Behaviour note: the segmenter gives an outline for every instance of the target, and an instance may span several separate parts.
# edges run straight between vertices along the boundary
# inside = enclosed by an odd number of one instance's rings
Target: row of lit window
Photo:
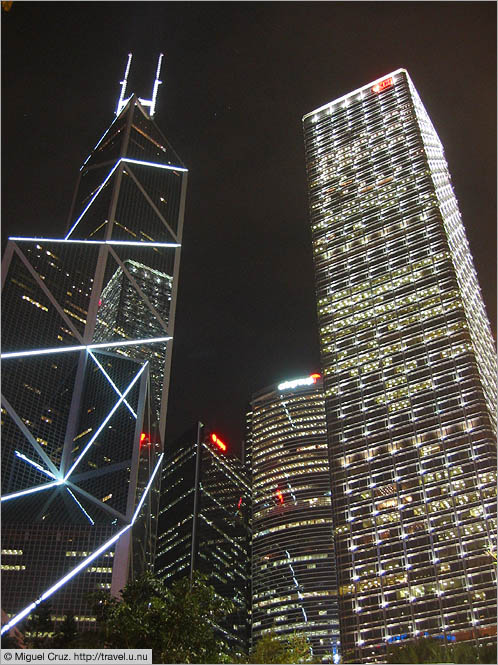
[[[397,191],[393,189],[394,191],[376,196],[355,196],[350,200],[343,203],[339,201],[330,205],[330,199],[326,204],[320,203],[311,204],[311,209],[312,215],[316,215],[316,210],[320,213],[331,212],[339,208],[343,214],[350,215],[360,212],[373,206],[382,205],[384,209],[384,214],[388,209],[392,209],[405,213],[411,212],[406,209],[409,202],[412,210],[414,210],[428,200],[432,201],[436,198],[436,194],[432,192],[424,192],[423,188],[414,190],[412,196],[400,197]],[[329,256],[342,252],[348,252],[354,245],[347,243],[341,247],[339,247]],[[325,253],[323,258],[328,258],[329,254]]]
[[[455,298],[459,298],[459,293],[457,290],[449,291],[442,290],[440,283],[420,289],[417,289],[406,295],[402,296],[393,296],[392,300],[388,302],[379,302],[384,299],[380,296],[372,297],[372,301],[370,304],[365,297],[361,300],[365,301],[363,306],[354,303],[346,306],[345,303],[352,298],[348,298],[340,302],[335,301],[335,307],[332,305],[319,309],[319,314],[336,313],[335,319],[339,319],[346,315],[367,309],[380,314],[396,309],[401,314],[407,313],[413,310],[412,305],[416,302],[421,310],[431,304],[437,304],[440,300],[451,300]],[[438,298],[432,298],[429,296],[437,296]],[[362,295],[368,296],[364,291]]]
[[[253,538],[256,539],[271,533],[279,532],[283,530],[308,526],[320,525],[327,524],[331,524],[333,520],[322,518],[321,519],[305,520],[298,521],[280,525],[267,529],[260,531],[254,532]]]
[[[328,590],[304,592],[281,596],[276,596],[266,600],[258,600],[258,599],[266,596],[270,596],[276,591],[272,590],[268,590],[258,593],[252,594],[255,601],[252,607],[259,608],[286,602],[311,598],[316,599],[322,597],[337,597],[337,591]]]
[[[290,431],[288,427],[296,428],[298,427],[303,428],[303,423],[314,423],[318,420],[325,420],[325,415],[322,403],[321,408],[317,408],[314,413],[311,409],[307,413],[312,415],[298,417],[294,414],[292,415],[286,410],[287,412],[279,417],[273,416],[269,424],[264,427],[263,424],[254,426],[254,435],[257,440],[271,436],[278,434],[282,431]]]
[[[65,556],[68,557],[84,557],[88,556],[93,552],[85,551],[66,551]],[[101,556],[106,557],[114,557],[114,552],[112,551],[110,552],[105,553]]]
[[[310,499],[297,500],[294,496],[291,506],[292,505],[293,510],[305,509],[303,510],[332,505],[330,497],[317,497]],[[253,512],[253,518],[254,524],[265,516],[273,512],[279,512],[280,508],[280,503],[261,510]],[[261,501],[268,497],[263,494],[257,497],[258,501]],[[275,497],[269,497],[270,499]]]
[[[227,475],[236,486],[241,486],[250,492],[250,487],[246,478],[242,476],[238,468],[237,470],[236,465],[241,466],[241,463],[235,458],[232,459],[223,457],[214,452],[204,441],[202,444],[203,449],[207,452],[211,459],[211,462],[216,466],[220,467],[220,472]],[[240,471],[242,471],[241,467]]]
[[[317,553],[313,554],[310,554],[299,556],[284,558],[276,560],[270,563],[260,565],[258,568],[259,570],[263,570],[269,567],[273,567],[292,564],[293,563],[310,561],[311,562],[315,562],[316,560],[327,559],[331,557],[331,555],[326,553]],[[268,557],[262,557],[266,559]]]
[[[311,394],[290,394],[285,399],[286,405],[291,406],[293,412],[298,411],[301,409],[306,413],[308,410],[320,405],[320,400],[313,391]],[[282,403],[281,398],[255,407],[252,413],[255,429],[260,421],[264,421],[267,419],[272,419],[276,414],[280,415]],[[311,387],[306,387],[307,391]]]
[[[48,308],[43,305],[42,304],[26,295],[23,295],[22,298],[23,300],[27,301],[38,308],[48,312]]]
[[[333,295],[333,300],[346,298],[358,294],[363,294],[363,299],[368,298],[396,289],[409,283],[415,278],[422,276],[421,270],[429,265],[428,260],[435,264],[450,259],[450,255],[448,251],[442,251],[432,255],[432,258],[427,258],[406,266],[400,267],[388,273],[383,274],[378,277],[369,279],[358,284],[350,286]],[[322,327],[321,332],[327,332]]]
[[[455,344],[449,349],[442,350],[440,354],[443,359],[451,358],[455,358],[465,353],[471,352],[473,349],[471,342],[463,342],[465,343]],[[345,389],[341,390],[341,385],[333,385],[324,392],[326,397],[341,395]],[[360,388],[364,384],[356,382],[353,386],[349,385],[349,390],[356,390],[359,385]],[[381,396],[379,397],[380,403],[385,403],[385,397]],[[446,336],[446,333],[442,332],[441,335],[434,335],[433,338],[440,336]],[[406,401],[403,407],[409,406],[409,402]]]
[[[445,296],[437,296],[420,301],[409,306],[405,306],[401,309],[397,307],[397,303],[393,302],[380,305],[373,305],[362,310],[352,308],[349,316],[334,317],[333,331],[354,327],[356,323],[371,321],[377,326],[392,321],[396,322],[387,328],[391,330],[398,330],[404,327],[423,322],[423,321],[462,307],[461,301],[450,302],[453,296],[449,295],[450,301],[440,305],[441,299],[446,300]],[[426,331],[426,341],[433,339],[432,333]],[[413,316],[405,316],[411,312],[416,312]],[[334,347],[329,352],[335,352]]]
[[[428,230],[433,227],[428,222],[436,223],[436,229],[440,224],[439,210],[430,203],[415,211],[409,216],[400,217],[397,211],[386,211],[373,207],[359,215],[342,214],[341,209],[327,210],[315,213],[315,219],[320,220],[312,225],[313,236],[318,238],[333,232],[340,234],[346,229],[351,233],[358,229],[363,229],[363,233],[378,232],[380,237],[399,236],[399,229],[407,229],[407,220],[410,220],[410,229],[417,230],[423,228]],[[401,168],[414,170],[414,166],[408,164]],[[356,221],[361,218],[360,224]]]
[[[222,536],[222,538],[229,542],[241,553],[246,557],[247,553],[241,543],[236,540],[230,536],[216,525],[213,521],[209,520],[204,514],[200,513],[198,518],[201,519]]]
[[[298,430],[296,432],[292,432],[292,439],[303,438],[324,437],[327,431],[324,427],[323,429]],[[265,443],[274,444],[287,444],[290,438],[288,433],[273,436]],[[275,446],[279,449],[281,449],[281,446]],[[264,451],[267,452],[268,448]]]
[[[185,492],[183,494],[176,498],[167,505],[161,508],[159,515],[161,515],[167,512],[168,511],[175,505],[191,494],[193,491],[194,493],[194,488],[190,488]],[[172,491],[170,487],[168,487],[168,491]]]
[[[369,281],[368,288],[365,284],[361,290],[356,287],[344,289],[340,292],[336,292],[325,298],[320,298],[319,305],[325,305],[330,302],[331,311],[335,311],[343,307],[355,306],[362,302],[367,301],[375,297],[397,290],[426,276],[424,269],[428,268],[432,268],[446,258],[443,252],[436,255],[420,260],[408,266],[403,267],[391,272],[390,278],[374,285],[374,280]]]
[[[265,486],[274,484],[289,478],[289,471],[291,471],[294,478],[301,475],[309,475],[328,471],[329,467],[323,465],[324,460],[315,460],[315,461],[298,464],[290,465],[286,467],[285,471],[279,471],[272,474],[267,474],[260,480],[254,481],[253,486],[254,490]]]
[[[26,570],[26,566],[24,565],[17,565],[1,564],[0,569],[6,571],[21,571]]]
[[[411,127],[404,132],[399,132],[395,135],[382,131],[372,134],[364,132],[351,141],[347,142],[340,138],[334,142],[336,146],[325,148],[317,148],[307,154],[307,166],[310,182],[314,182],[313,178],[327,172],[329,178],[340,178],[343,173],[346,178],[350,170],[344,167],[353,166],[360,179],[365,171],[371,171],[373,166],[379,167],[383,165],[389,168],[398,162],[397,157],[404,156],[403,161],[408,161],[407,157],[414,156],[421,151],[417,149],[417,138]],[[372,143],[365,140],[366,135],[373,139],[380,137],[385,142]]]
[[[173,549],[177,547],[183,543],[191,539],[191,534],[190,532],[181,538],[176,540],[174,539],[176,534],[169,540],[167,545],[163,545],[161,541],[161,536],[159,536],[159,544],[158,548],[157,557],[163,556]]]

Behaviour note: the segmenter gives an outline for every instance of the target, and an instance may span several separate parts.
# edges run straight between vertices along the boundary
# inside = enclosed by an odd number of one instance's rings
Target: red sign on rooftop
[[[212,433],[211,436],[211,440],[218,448],[224,452],[228,449],[225,443],[214,433]]]
[[[375,84],[372,88],[372,92],[377,93],[378,93],[390,87],[392,87],[394,82],[392,77],[388,77],[382,81]]]

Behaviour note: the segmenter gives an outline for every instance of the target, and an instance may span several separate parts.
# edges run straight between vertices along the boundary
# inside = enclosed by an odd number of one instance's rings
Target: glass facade
[[[109,588],[116,596],[130,575],[152,567],[155,552],[160,474],[164,435],[187,171],[134,94],[81,167],[65,238],[10,238],[2,263],[2,415],[3,435],[2,458],[2,550],[23,552],[19,565],[7,557],[1,604],[14,623],[30,604],[50,599],[56,618],[71,608],[79,616],[89,616],[85,595],[96,588]],[[65,550],[80,553],[69,557]]]
[[[380,659],[387,643],[427,635],[451,639],[487,639],[496,632],[496,569],[491,552],[496,550],[496,358],[492,338],[441,143],[406,71],[398,70],[303,117],[324,384],[333,493],[333,511],[343,652],[363,662]]]
[[[125,340],[156,338],[160,337],[165,333],[157,317],[158,313],[164,322],[168,322],[171,297],[172,277],[135,261],[124,261],[124,268],[118,268],[102,291],[94,336],[94,342],[102,342],[108,338],[109,330],[114,330]],[[161,406],[166,346],[158,349],[144,345],[141,350],[133,349],[131,353],[124,346],[121,351],[122,355],[149,362],[151,388],[157,421],[159,422]],[[127,277],[126,273],[130,274],[138,288],[135,288]]]
[[[7,601],[11,596],[6,587],[16,588],[16,599],[22,607],[26,607],[54,583],[65,575],[69,569],[77,565],[115,533],[113,525],[92,526],[88,524],[59,525],[30,522],[22,529],[16,526],[2,525],[1,571],[3,592]],[[80,630],[91,630],[95,625],[95,617],[83,591],[89,593],[96,590],[110,590],[111,584],[115,548],[112,547],[86,567],[79,577],[69,581],[58,593],[56,601],[48,600],[53,610],[53,622],[60,622],[65,614],[71,611],[75,613],[75,619]]]
[[[314,656],[330,662],[330,657],[337,663],[339,652],[337,598],[332,527],[331,492],[322,381],[317,374],[300,380],[286,382],[254,394],[247,417],[248,438],[252,449],[252,483],[253,497],[252,520],[253,539],[252,548],[252,639],[254,644],[263,635],[272,631],[283,637],[296,631],[309,637]]]
[[[236,610],[217,629],[235,652],[247,653],[248,647],[250,612],[250,574],[249,553],[250,535],[249,524],[251,495],[248,477],[241,462],[237,458],[225,455],[207,436],[200,424],[188,432],[175,444],[163,463],[156,571],[168,584],[199,571],[205,573],[217,594],[234,602]]]

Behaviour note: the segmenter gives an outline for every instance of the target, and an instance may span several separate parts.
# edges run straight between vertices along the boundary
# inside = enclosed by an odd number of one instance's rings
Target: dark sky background
[[[494,2],[173,2],[14,2],[10,11],[2,15],[2,247],[8,235],[60,236],[64,231],[79,167],[113,118],[128,51],[134,54],[127,92],[150,98],[158,53],[165,52],[155,120],[190,170],[175,335],[168,435],[170,441],[198,419],[215,428],[235,452],[240,448],[246,405],[252,393],[274,382],[309,374],[320,369],[301,118],[304,114],[401,66],[409,71],[443,144],[496,340],[496,6]]]

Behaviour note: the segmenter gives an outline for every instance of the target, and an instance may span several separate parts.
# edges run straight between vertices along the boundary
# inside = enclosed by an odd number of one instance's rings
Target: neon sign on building
[[[319,378],[321,378],[321,374],[315,373],[307,377],[300,378],[293,380],[283,382],[278,385],[278,390],[283,391],[281,390],[293,389],[300,386],[308,385],[312,385],[316,383]]]

